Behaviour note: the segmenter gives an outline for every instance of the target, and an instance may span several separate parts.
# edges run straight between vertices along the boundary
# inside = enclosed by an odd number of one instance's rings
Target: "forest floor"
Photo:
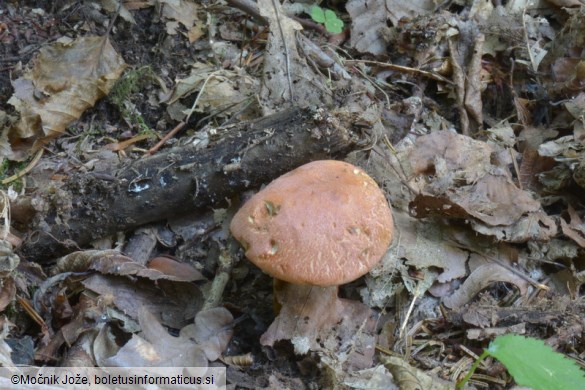
[[[464,378],[479,355],[490,345],[512,349],[502,334],[521,334],[518,357],[491,355],[477,369],[466,386],[497,389],[536,385],[524,378],[548,366],[553,382],[583,389],[583,370],[577,379],[566,372],[585,367],[585,10],[582,0],[447,1],[438,6],[432,1],[362,0],[284,3],[265,0],[190,1],[186,0],[9,0],[0,2],[0,201],[1,323],[0,354],[2,365],[226,367],[229,388],[425,388],[451,388]],[[229,222],[241,204],[263,185],[298,166],[319,159],[340,159],[361,167],[377,182],[393,209],[394,240],[379,265],[364,277],[340,287],[339,295],[351,303],[314,316],[343,319],[327,326],[315,320],[273,340],[265,336],[277,313],[273,280],[247,260],[229,232]],[[558,365],[545,363],[553,349],[564,356]],[[351,318],[358,306],[370,319]],[[283,310],[278,320],[296,321]],[[145,355],[144,344],[156,354]]]

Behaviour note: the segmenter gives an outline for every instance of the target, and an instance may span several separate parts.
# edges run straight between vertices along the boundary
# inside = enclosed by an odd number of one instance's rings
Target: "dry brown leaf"
[[[585,6],[585,1],[581,0],[547,0],[547,1],[556,6],[560,8],[564,8],[581,7]]]
[[[68,323],[62,327],[46,341],[40,344],[40,348],[35,351],[35,361],[46,362],[54,362],[60,360],[61,354],[59,351],[63,344],[70,346],[74,344],[82,334],[89,332],[93,332],[97,333],[97,329],[100,325],[98,319],[103,318],[104,314],[104,307],[99,306],[96,300],[86,294],[82,294],[77,305],[74,307],[74,318]]]
[[[233,327],[232,329],[233,316],[226,308],[218,307],[199,312],[196,316],[194,324],[191,324],[181,329],[180,336],[184,338],[194,340],[201,348],[209,361],[215,361],[222,355],[233,335]]]
[[[124,5],[126,9],[131,10],[143,9],[151,7],[155,5],[156,1],[157,0],[123,0]]]
[[[167,111],[176,120],[181,121],[190,113],[191,107],[187,108],[182,105],[181,100],[195,93],[199,94],[197,98],[197,106],[193,108],[195,112],[221,112],[220,117],[229,117],[236,113],[241,113],[242,107],[248,104],[253,96],[259,94],[259,81],[247,74],[244,69],[228,70],[218,70],[204,63],[194,63],[190,75],[186,78],[177,80],[176,84],[170,95],[165,101],[169,106]],[[253,104],[246,110],[244,118],[253,114],[257,107]]]
[[[466,304],[479,292],[493,283],[498,282],[505,282],[513,284],[519,289],[521,295],[525,295],[527,291],[528,282],[515,274],[497,264],[489,263],[480,266],[472,272],[459,289],[455,291],[452,295],[443,299],[445,306],[452,309],[459,308]]]
[[[13,82],[15,92],[9,101],[21,115],[20,121],[10,128],[7,135],[13,149],[6,157],[16,160],[22,160],[27,157],[32,147],[33,152],[47,142],[61,135],[69,125],[80,117],[85,110],[93,106],[97,100],[107,95],[126,66],[122,58],[112,46],[107,37],[90,36],[77,39],[69,43],[55,43],[42,47],[31,70]]]
[[[156,285],[145,279],[134,281],[124,277],[104,276],[97,274],[90,277],[82,282],[85,287],[103,296],[110,296],[116,307],[132,318],[137,320],[140,308],[144,307],[153,313],[160,313],[163,324],[179,329],[184,326],[193,318],[203,303],[203,297],[198,287],[191,283],[173,282],[162,280],[157,281]]]
[[[183,281],[192,281],[203,280],[205,279],[203,275],[191,265],[186,263],[181,263],[168,257],[160,256],[151,259],[147,265],[149,269],[155,270],[166,276],[171,276],[176,279],[172,280]]]
[[[442,131],[429,134],[418,138],[410,154],[409,159],[413,172],[420,175],[424,174],[426,182],[421,191],[410,204],[410,212],[418,218],[437,216],[470,220],[473,228],[478,232],[512,242],[524,242],[531,239],[545,240],[556,234],[556,223],[542,211],[541,206],[529,193],[518,188],[512,181],[508,168],[494,165],[491,161],[494,151],[492,147],[486,143],[446,131]]]
[[[483,123],[481,93],[482,89],[480,76],[482,68],[481,65],[481,59],[483,52],[484,35],[480,33],[477,24],[472,20],[466,21],[457,21],[456,26],[449,38],[449,48],[451,63],[453,70],[453,81],[455,84],[455,89],[461,124],[461,133],[467,134],[481,127]]]
[[[392,375],[399,389],[410,390],[420,389],[437,390],[447,390],[453,388],[453,384],[437,377],[431,375],[420,369],[413,367],[400,356],[390,356],[382,355],[380,358],[384,365]]]
[[[387,10],[384,2],[375,0],[351,0],[347,3],[346,8],[352,20],[351,35],[350,42],[351,46],[360,52],[378,55],[385,53],[386,49],[386,43],[380,31],[387,29],[386,21],[387,19]]]
[[[9,304],[13,302],[16,294],[16,285],[12,277],[6,277],[1,280],[0,295],[0,312],[4,311],[4,310]]]
[[[90,270],[94,270],[104,274],[127,276],[137,276],[153,280],[168,280],[182,282],[196,281],[205,279],[202,274],[189,265],[176,262],[174,272],[161,266],[159,261],[160,270],[155,267],[147,267],[137,262],[115,250],[86,250],[74,252],[59,259],[52,270],[53,275],[64,272],[84,272]],[[171,267],[168,263],[166,267]],[[169,270],[169,274],[164,272]]]
[[[568,212],[570,219],[570,223],[568,223],[562,218],[560,218],[562,232],[568,237],[578,244],[581,248],[585,248],[585,224],[577,213],[573,208],[574,207],[568,206]]]
[[[122,348],[117,348],[111,341],[111,336],[106,333],[108,329],[104,327],[96,341],[104,342],[110,347],[97,349],[100,353],[98,362],[99,366],[115,367],[207,367],[208,363],[202,350],[197,344],[184,337],[173,337],[147,309],[141,308],[139,312],[139,323],[143,331],[143,337],[135,334]]]
[[[322,74],[315,72],[312,67],[308,65],[305,59],[300,56],[295,35],[298,31],[302,30],[302,25],[285,15],[279,2],[268,0],[258,0],[259,11],[269,24],[270,31],[264,57],[263,77],[260,90],[260,101],[264,116],[294,106],[306,107],[310,106],[327,107],[332,102],[331,93]]]
[[[172,35],[176,34],[180,23],[189,31],[195,24],[202,24],[198,17],[198,13],[200,6],[195,2],[183,0],[157,0],[162,6],[162,14],[163,18],[173,20],[166,23],[168,34]]]

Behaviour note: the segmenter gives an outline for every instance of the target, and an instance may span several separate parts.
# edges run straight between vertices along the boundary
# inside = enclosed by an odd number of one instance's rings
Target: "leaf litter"
[[[31,363],[112,366],[217,365],[217,360],[250,362],[228,365],[228,383],[239,387],[408,388],[413,378],[425,388],[448,386],[463,377],[476,355],[498,334],[517,333],[540,338],[578,362],[583,356],[583,302],[585,230],[582,197],[585,186],[583,18],[580,2],[508,2],[503,6],[484,1],[436,6],[430,2],[350,1],[332,11],[345,22],[346,29],[336,37],[311,24],[306,15],[272,2],[227,1],[228,8],[216,8],[185,1],[150,1],[96,5],[94,13],[10,6],[0,13],[0,35],[8,61],[0,86],[7,97],[0,106],[2,181],[11,200],[3,203],[1,243],[3,330],[0,356],[5,366]],[[237,204],[211,213],[191,213],[154,225],[157,236],[130,232],[95,243],[95,249],[70,247],[77,250],[43,269],[18,251],[30,223],[46,210],[26,196],[45,185],[54,188],[53,201],[66,206],[71,198],[57,185],[74,171],[96,173],[107,181],[105,156],[126,165],[152,147],[153,137],[183,121],[187,130],[167,143],[195,142],[206,148],[215,127],[278,112],[289,107],[316,107],[350,119],[365,142],[346,158],[375,176],[393,206],[397,235],[380,265],[363,279],[341,288],[342,305],[320,306],[302,322],[287,311],[273,312],[272,297],[281,294],[267,277],[245,261],[226,228]],[[119,114],[109,95],[126,68],[152,64],[157,80],[121,100],[135,115]],[[503,385],[511,380],[507,372],[484,366],[485,375],[474,378],[483,386]],[[53,28],[55,17],[83,26],[65,34]],[[11,316],[8,310],[14,302],[29,318]],[[35,324],[41,332],[28,333],[19,322]],[[67,219],[55,214],[55,224],[68,224]],[[18,341],[25,352],[14,353]],[[212,130],[199,132],[203,122]],[[112,22],[120,4],[120,19]],[[252,359],[234,359],[251,353]]]

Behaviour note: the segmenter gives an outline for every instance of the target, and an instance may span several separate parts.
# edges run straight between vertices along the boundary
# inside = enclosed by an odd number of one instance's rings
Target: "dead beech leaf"
[[[387,18],[387,9],[385,3],[381,1],[371,0],[351,0],[347,3],[346,8],[352,20],[351,35],[350,42],[351,46],[360,52],[378,55],[383,54],[386,50],[386,43],[380,31],[387,28],[386,22]]]
[[[139,323],[143,331],[143,336],[135,335],[123,346],[117,350],[109,343],[110,347],[109,351],[115,353],[110,356],[101,355],[97,363],[101,366],[126,367],[170,367],[175,366],[207,368],[208,362],[200,347],[195,343],[183,337],[172,337],[160,323],[154,315],[144,308],[139,311]],[[107,338],[108,334],[100,336],[99,341]],[[101,348],[102,352],[107,350]],[[107,329],[101,331],[107,332]]]
[[[167,110],[174,120],[184,120],[191,108],[187,108],[182,105],[181,100],[193,94],[199,94],[197,98],[197,105],[193,110],[197,112],[207,112],[212,111],[221,112],[220,117],[229,117],[234,114],[242,112],[242,106],[248,104],[251,98],[259,92],[259,82],[248,74],[244,69],[228,70],[218,70],[213,67],[203,63],[194,63],[190,75],[186,78],[177,80],[174,88],[170,95],[165,101],[169,106]],[[253,103],[250,108],[246,111],[246,115],[251,115],[256,107]]]
[[[191,265],[186,263],[181,263],[173,259],[162,256],[151,259],[147,265],[149,269],[158,271],[164,275],[174,277],[173,280],[182,281],[191,281],[204,280],[205,278],[202,274]]]
[[[2,285],[0,289],[0,312],[4,311],[4,310],[9,304],[13,302],[16,294],[16,285],[14,279],[11,277],[7,277],[2,280]]]
[[[295,35],[303,28],[299,23],[285,15],[280,3],[269,0],[258,0],[259,13],[268,21],[270,31],[264,57],[263,77],[260,89],[260,101],[264,116],[292,106],[320,106],[328,107],[332,101],[331,93],[322,75],[309,66],[304,58],[300,56]]]
[[[85,110],[93,106],[97,100],[107,95],[126,66],[122,58],[113,47],[107,37],[90,36],[79,38],[69,43],[53,43],[42,48],[34,62],[32,69],[13,82],[15,92],[9,101],[21,115],[20,120],[8,130],[8,137],[12,146],[12,151],[7,157],[14,160],[24,160],[31,150],[36,150],[50,140],[60,136],[71,123],[79,118]]]
[[[140,308],[145,308],[154,313],[160,313],[162,324],[179,329],[189,323],[203,304],[203,298],[199,288],[192,283],[174,282],[159,279],[156,284],[146,279],[132,280],[126,277],[106,276],[96,274],[82,281],[84,287],[103,296],[111,297],[115,306],[127,315],[134,319],[138,318]]]
[[[412,366],[405,360],[401,357],[397,356],[390,356],[382,355],[381,360],[384,365],[391,374],[399,389],[413,389],[444,390],[451,389],[453,388],[453,384],[435,376],[432,376],[420,369]]]
[[[177,34],[178,27],[179,27],[178,23],[182,24],[188,31],[196,24],[202,24],[198,17],[198,13],[200,6],[195,2],[183,0],[157,0],[162,6],[162,17],[170,21],[166,23],[167,31],[168,34],[173,35]]]
[[[201,348],[209,361],[215,361],[222,355],[233,335],[233,329],[231,326],[233,322],[233,316],[226,308],[218,307],[199,312],[196,316],[194,324],[186,325],[180,332],[180,336],[189,339],[194,340]]]
[[[513,182],[507,167],[495,165],[490,161],[495,151],[489,144],[446,131],[439,131],[418,138],[408,157],[413,173],[418,174],[417,183],[423,185],[420,192],[409,205],[411,214],[419,218],[435,216],[470,220],[472,228],[478,232],[512,242],[524,242],[530,239],[546,240],[556,234],[556,223],[544,213],[539,202],[526,191],[519,189]]]
[[[439,275],[437,279],[438,283],[445,283],[455,279],[460,278],[466,275],[466,263],[468,256],[467,252],[452,245],[448,245],[446,242],[449,238],[448,232],[436,223],[429,223],[415,219],[404,213],[398,212],[394,216],[397,230],[401,232],[401,236],[397,250],[397,257],[406,259],[406,264],[413,266],[419,269],[434,267],[444,270]]]
[[[570,223],[568,223],[562,218],[560,218],[562,232],[576,243],[582,248],[585,248],[585,224],[575,210],[570,206],[568,208],[568,212],[570,219]]]
[[[519,289],[521,295],[525,295],[527,291],[528,282],[515,274],[497,264],[489,263],[480,266],[473,271],[465,281],[461,287],[450,296],[443,299],[445,306],[451,309],[460,308],[471,300],[479,292],[493,283],[498,282],[505,282],[513,284]]]
[[[107,274],[125,276],[137,276],[153,280],[166,280],[182,282],[187,282],[200,280],[204,280],[203,275],[193,268],[185,264],[177,263],[174,272],[165,273],[164,270],[160,270],[155,267],[149,268],[139,263],[115,250],[87,250],[74,252],[59,259],[52,271],[53,275],[64,272],[83,272],[91,270],[97,271],[103,274]]]

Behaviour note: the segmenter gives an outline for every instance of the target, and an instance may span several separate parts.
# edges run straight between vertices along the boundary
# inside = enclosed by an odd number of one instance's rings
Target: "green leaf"
[[[310,15],[313,20],[318,23],[324,23],[326,20],[325,14],[324,10],[320,7],[316,5],[315,5],[311,7],[310,11]]]
[[[334,11],[333,11],[329,9],[325,9],[324,15],[325,19],[325,22],[333,20],[338,19],[338,18]]]
[[[503,363],[514,378],[518,385],[530,387],[536,390],[580,390],[585,389],[585,372],[580,369],[576,363],[566,358],[561,354],[554,351],[540,340],[532,338],[527,338],[512,334],[498,336],[491,342],[487,352]]]
[[[331,33],[338,34],[342,32],[344,24],[342,20],[338,19],[334,19],[332,20],[326,20],[325,23],[325,27],[327,31]]]

